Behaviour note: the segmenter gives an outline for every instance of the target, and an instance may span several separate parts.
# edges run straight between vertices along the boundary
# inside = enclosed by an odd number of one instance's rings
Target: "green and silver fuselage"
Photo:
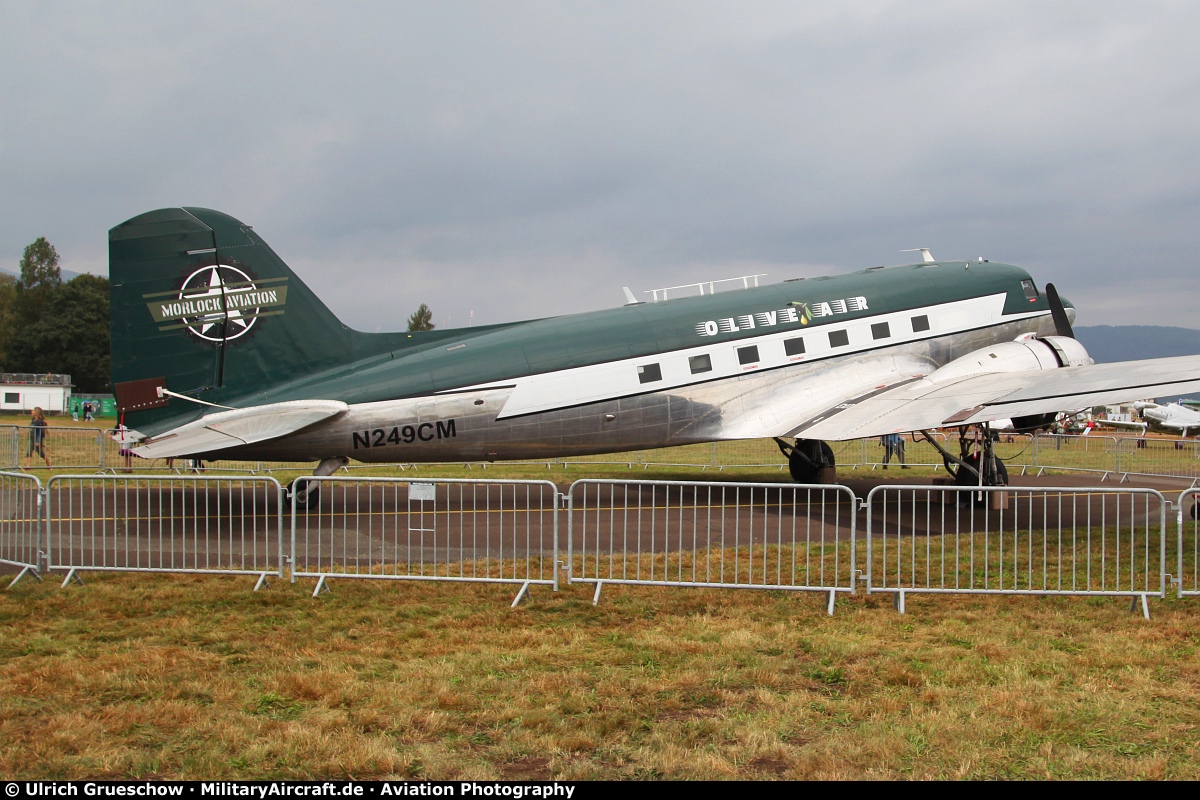
[[[164,375],[166,388],[209,404],[239,409],[313,399],[345,402],[344,413],[284,436],[204,454],[212,459],[315,460],[347,456],[364,462],[400,462],[525,459],[622,451],[779,434],[781,409],[797,419],[815,418],[845,398],[868,392],[889,366],[907,374],[927,374],[965,354],[1028,333],[1053,334],[1049,306],[1023,269],[987,262],[942,262],[907,265],[489,327],[420,333],[364,334],[342,326],[252,230],[226,215],[203,209],[167,209],[140,216],[112,230],[114,385]],[[212,407],[174,400],[127,413],[126,424],[151,441],[213,412]],[[246,278],[244,282],[217,287],[221,270]]]

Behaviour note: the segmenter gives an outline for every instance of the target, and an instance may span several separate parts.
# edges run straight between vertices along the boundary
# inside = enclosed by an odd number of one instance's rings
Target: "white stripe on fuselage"
[[[1008,295],[1003,292],[985,296],[812,327],[800,326],[748,338],[703,345],[685,349],[463,387],[453,391],[514,388],[497,419],[502,419],[651,392],[655,392],[833,357],[843,357],[882,347],[946,336],[965,331],[1047,315],[1045,310],[1004,316],[1003,309]],[[637,368],[658,364],[662,379],[642,383]],[[787,356],[784,341],[803,336],[805,352],[801,355]],[[689,359],[708,355],[712,370],[693,374]],[[758,361],[740,364],[738,351],[749,346],[758,346]],[[849,344],[832,347],[828,333],[845,330]],[[891,335],[882,339],[873,338],[872,325],[887,322]],[[930,329],[914,333],[911,318],[927,316]]]

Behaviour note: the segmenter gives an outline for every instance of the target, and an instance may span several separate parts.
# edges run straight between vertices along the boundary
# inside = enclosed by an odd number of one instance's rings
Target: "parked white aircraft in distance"
[[[1148,401],[1140,401],[1133,404],[1135,409],[1143,417],[1144,422],[1129,422],[1109,420],[1100,422],[1111,427],[1140,429],[1144,433],[1148,428],[1168,432],[1178,433],[1185,437],[1189,436],[1191,431],[1200,431],[1200,411],[1188,407],[1179,402],[1164,405]]]

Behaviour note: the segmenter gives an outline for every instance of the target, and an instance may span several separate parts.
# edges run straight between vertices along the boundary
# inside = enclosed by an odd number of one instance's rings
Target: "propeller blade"
[[[1058,335],[1075,339],[1069,319],[1058,293],[1053,284],[1047,283],[1045,288],[1047,297],[1056,331]]]

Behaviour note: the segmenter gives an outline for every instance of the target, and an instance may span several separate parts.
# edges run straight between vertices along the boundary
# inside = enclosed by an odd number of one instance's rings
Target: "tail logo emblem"
[[[178,291],[143,295],[155,323],[161,323],[160,330],[186,329],[196,336],[207,341],[222,342],[236,339],[248,333],[260,317],[281,314],[286,303],[287,278],[253,280],[244,271],[232,266],[221,264],[198,269],[187,277]]]

